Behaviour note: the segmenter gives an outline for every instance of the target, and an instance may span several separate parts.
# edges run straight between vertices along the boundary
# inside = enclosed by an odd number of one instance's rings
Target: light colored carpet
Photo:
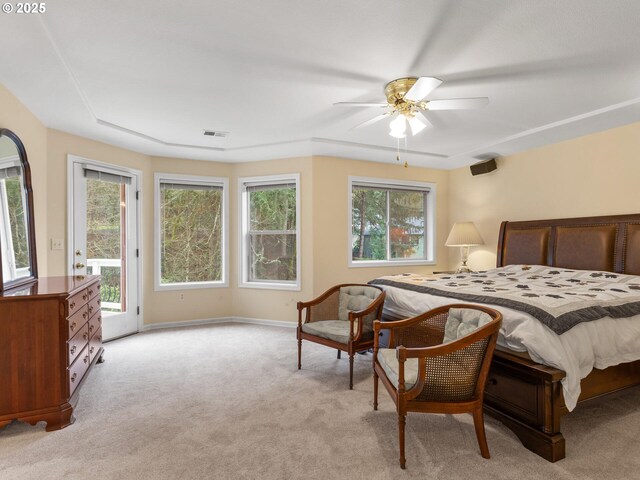
[[[34,427],[14,422],[0,431],[0,476],[1,480],[42,479],[362,479],[560,479],[565,480],[640,479],[640,389],[632,389],[581,407],[564,421],[563,429],[567,442],[567,458],[553,465],[525,449],[511,432],[494,419],[486,417],[487,435],[492,458],[484,461],[478,452],[471,416],[409,414],[407,422],[407,471],[399,469],[396,417],[392,401],[381,387],[379,411],[372,411],[371,355],[356,356],[354,391],[348,391],[348,360],[335,358],[335,351],[305,342],[303,346],[303,370],[297,371],[295,330],[285,328],[230,324],[148,332],[106,344],[106,363],[96,366],[82,389],[75,424],[58,432],[46,433],[42,423]]]

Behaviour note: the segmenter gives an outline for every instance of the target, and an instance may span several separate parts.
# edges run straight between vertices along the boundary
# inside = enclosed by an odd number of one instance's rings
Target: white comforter
[[[580,392],[580,380],[588,375],[593,368],[603,369],[616,364],[633,361],[640,359],[640,314],[634,317],[613,319],[608,317],[588,322],[580,323],[561,335],[557,335],[544,325],[528,314],[500,306],[487,305],[503,313],[503,323],[498,341],[500,345],[516,351],[527,352],[534,361],[561,369],[567,373],[562,382],[565,402],[568,409],[572,410],[576,405]],[[387,293],[385,308],[390,314],[400,317],[411,317],[436,307],[453,303],[472,303],[463,301],[411,291],[385,285],[381,285]]]

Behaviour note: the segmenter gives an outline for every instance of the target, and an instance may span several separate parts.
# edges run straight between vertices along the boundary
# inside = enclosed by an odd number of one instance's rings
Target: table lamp
[[[470,246],[483,245],[484,242],[473,222],[456,222],[453,226],[449,235],[445,243],[446,246],[455,247],[461,247],[461,255],[462,263],[455,273],[470,273],[471,271],[467,265]]]

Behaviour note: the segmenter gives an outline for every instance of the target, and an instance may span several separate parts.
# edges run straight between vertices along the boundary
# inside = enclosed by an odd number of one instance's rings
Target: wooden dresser
[[[100,302],[100,276],[69,276],[65,277],[45,277],[32,284],[0,293],[0,428],[15,419],[35,425],[39,421],[47,422],[46,430],[51,431],[66,427],[74,421],[73,412],[78,400],[80,387],[94,364],[103,360]]]

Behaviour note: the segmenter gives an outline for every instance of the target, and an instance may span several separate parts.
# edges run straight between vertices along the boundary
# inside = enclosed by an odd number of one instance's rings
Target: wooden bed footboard
[[[563,399],[561,381],[566,374],[558,369],[538,364],[530,360],[502,351],[496,350],[485,390],[484,407],[486,412],[499,420],[515,433],[525,447],[549,461],[554,462],[565,458],[565,439],[561,431],[561,418],[568,413]],[[640,361],[615,366],[602,370],[595,370],[581,382],[581,394],[578,406],[583,402],[629,387],[640,384]]]

